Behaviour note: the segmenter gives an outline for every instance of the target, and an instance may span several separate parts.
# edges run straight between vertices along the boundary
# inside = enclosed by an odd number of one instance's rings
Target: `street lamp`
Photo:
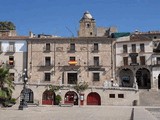
[[[28,80],[27,71],[26,67],[23,72],[23,83],[24,81],[23,85],[23,89],[21,95],[22,93],[22,98],[20,102],[19,109],[19,110],[23,110],[23,108],[27,108],[28,106],[27,107],[26,96],[26,84]]]

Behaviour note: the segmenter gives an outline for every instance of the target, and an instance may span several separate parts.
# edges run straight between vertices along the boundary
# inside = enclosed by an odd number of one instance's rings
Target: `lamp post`
[[[23,85],[23,89],[21,95],[22,93],[22,98],[20,102],[19,109],[19,110],[23,110],[23,108],[27,108],[28,106],[27,107],[26,96],[26,84],[28,80],[27,71],[26,67],[23,72],[23,83],[24,81]]]

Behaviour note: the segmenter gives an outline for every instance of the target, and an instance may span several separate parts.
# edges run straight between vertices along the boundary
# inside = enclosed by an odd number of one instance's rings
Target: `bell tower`
[[[80,27],[78,33],[78,37],[95,37],[96,35],[96,24],[95,19],[93,19],[92,15],[87,11],[86,11],[81,19],[79,23],[80,23]]]

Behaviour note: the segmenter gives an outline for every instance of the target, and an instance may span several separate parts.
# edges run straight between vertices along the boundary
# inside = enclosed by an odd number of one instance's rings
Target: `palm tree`
[[[12,96],[12,91],[14,90],[14,86],[12,80],[12,78],[9,73],[9,69],[2,67],[0,69],[0,98],[1,102],[0,100],[1,103],[7,100],[10,100]]]

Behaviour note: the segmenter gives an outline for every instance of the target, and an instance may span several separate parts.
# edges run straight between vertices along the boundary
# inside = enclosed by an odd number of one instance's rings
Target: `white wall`
[[[24,40],[0,40],[2,48],[2,51],[5,52],[6,52],[8,47],[9,47],[9,42],[15,42],[15,52],[27,52],[27,42]]]
[[[152,42],[150,41],[136,41],[138,42],[134,41],[130,41],[130,43],[126,38],[127,42],[126,40],[125,42],[123,37],[121,42],[120,39],[121,38],[119,38],[116,44],[116,67],[124,66],[123,65],[123,57],[129,57],[128,60],[128,61],[130,65],[131,59],[129,56],[129,53],[132,53],[132,44],[136,44],[136,51],[138,54],[137,60],[138,64],[140,62],[140,58],[138,57],[143,56],[147,57],[145,58],[146,60],[146,64],[149,65],[151,64],[151,57],[153,49],[152,46]],[[141,44],[144,43],[145,48],[145,52],[143,53],[140,52],[140,44]],[[128,53],[123,53],[123,45],[127,45]]]

